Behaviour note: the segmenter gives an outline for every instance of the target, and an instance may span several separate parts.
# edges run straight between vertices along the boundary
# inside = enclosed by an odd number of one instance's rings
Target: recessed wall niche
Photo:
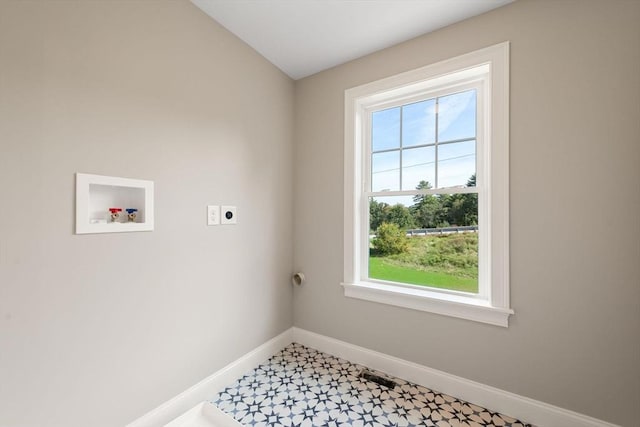
[[[76,173],[76,234],[146,231],[152,231],[154,227],[153,203],[154,197],[154,181],[80,173]]]

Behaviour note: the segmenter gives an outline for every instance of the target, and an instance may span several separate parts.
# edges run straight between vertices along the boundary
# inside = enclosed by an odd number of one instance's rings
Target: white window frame
[[[509,305],[509,42],[505,42],[434,64],[350,89],[345,91],[344,204],[344,271],[343,284],[345,296],[466,319],[506,327],[513,311]],[[474,294],[368,279],[369,214],[367,189],[370,178],[370,122],[371,112],[424,99],[465,87],[472,83],[477,89],[478,114],[477,131],[477,186],[479,213],[479,293]],[[447,194],[446,189],[421,190],[423,194]],[[406,191],[389,191],[385,195],[407,195]],[[463,188],[451,192],[466,192]]]

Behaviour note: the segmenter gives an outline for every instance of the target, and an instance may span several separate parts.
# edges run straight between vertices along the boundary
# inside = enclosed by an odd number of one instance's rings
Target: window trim
[[[344,200],[344,271],[343,284],[345,296],[435,313],[507,327],[509,315],[514,313],[509,306],[509,182],[509,41],[460,56],[350,89],[345,91]],[[478,190],[480,204],[480,192],[484,192],[485,206],[478,206],[483,212],[485,234],[490,237],[481,244],[479,251],[484,251],[484,268],[479,264],[479,279],[488,283],[484,293],[470,296],[438,291],[432,288],[421,288],[373,280],[365,280],[361,270],[366,253],[363,239],[368,236],[368,220],[365,225],[364,197],[367,165],[366,126],[368,111],[379,106],[390,105],[469,82],[476,77],[485,81],[485,95],[482,101],[486,120],[478,123],[478,136],[482,131],[483,149],[477,151],[478,170],[484,173],[484,187]],[[482,123],[489,123],[488,130]]]

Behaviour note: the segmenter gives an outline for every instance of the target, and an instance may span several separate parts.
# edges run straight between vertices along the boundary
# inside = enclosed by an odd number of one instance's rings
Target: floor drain
[[[397,384],[393,381],[378,375],[377,375],[366,369],[363,369],[360,373],[358,377],[378,384],[387,388],[391,389],[395,388]]]

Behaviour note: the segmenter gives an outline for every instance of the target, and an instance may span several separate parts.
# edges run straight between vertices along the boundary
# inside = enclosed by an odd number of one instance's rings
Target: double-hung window
[[[343,284],[346,296],[505,326],[512,311],[509,306],[508,187],[508,42],[385,79],[347,90],[345,94],[345,260]]]

